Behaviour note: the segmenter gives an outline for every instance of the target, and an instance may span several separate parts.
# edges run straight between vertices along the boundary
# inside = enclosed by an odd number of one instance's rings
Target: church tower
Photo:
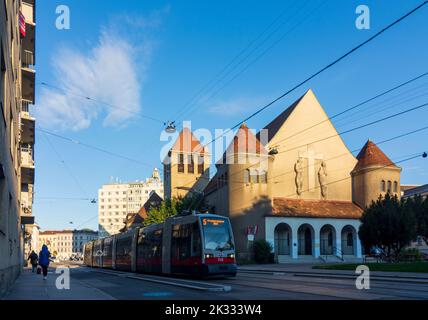
[[[168,154],[164,160],[164,192],[165,198],[172,198],[185,197],[189,192],[197,193],[203,191],[209,181],[209,177],[210,157],[205,148],[201,145],[199,141],[188,128],[184,128],[180,133],[172,148],[169,150]]]
[[[376,201],[380,195],[385,196],[386,193],[400,197],[400,178],[401,168],[395,165],[380,149],[374,142],[368,140],[360,152],[357,157],[358,162],[351,173],[352,179],[352,185],[353,201],[363,209],[371,204],[372,201]]]

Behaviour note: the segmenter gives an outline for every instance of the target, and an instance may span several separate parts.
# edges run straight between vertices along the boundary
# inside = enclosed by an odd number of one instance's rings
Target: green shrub
[[[272,261],[272,252],[273,248],[271,244],[265,240],[260,239],[262,240],[256,240],[253,245],[254,254],[254,258],[257,263],[271,263]]]

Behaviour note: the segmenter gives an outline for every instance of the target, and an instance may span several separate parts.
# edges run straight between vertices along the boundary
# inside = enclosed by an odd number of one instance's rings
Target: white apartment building
[[[126,217],[128,213],[137,213],[149,198],[150,194],[154,191],[163,198],[163,183],[159,175],[158,169],[155,168],[151,177],[146,179],[146,181],[138,181],[130,183],[121,183],[117,182],[104,185],[99,189],[98,196],[99,236],[104,237],[119,233],[119,229],[123,228]]]
[[[44,244],[48,245],[49,250],[53,256],[57,257],[60,260],[68,260],[72,256],[79,256],[83,254],[83,249],[85,244],[89,241],[98,239],[98,232],[86,229],[81,230],[70,230],[52,231],[48,231],[40,232],[38,242],[39,247],[37,252],[39,252]]]

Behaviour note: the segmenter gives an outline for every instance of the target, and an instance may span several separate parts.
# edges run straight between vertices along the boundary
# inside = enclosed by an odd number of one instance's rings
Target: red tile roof
[[[249,129],[245,123],[243,123],[238,130],[233,140],[228,147],[223,155],[223,163],[226,163],[226,157],[236,154],[246,154],[244,153],[250,154],[267,155],[268,153],[263,145],[253,132]]]
[[[307,200],[283,198],[274,198],[273,203],[273,216],[297,217],[326,218],[358,219],[362,216],[363,210],[357,205],[350,201],[322,200]]]
[[[358,170],[372,166],[392,166],[397,167],[380,149],[374,142],[368,140],[357,156],[358,161],[354,169],[354,170]]]
[[[172,150],[176,151],[187,152],[191,153],[194,152],[203,153],[205,152],[205,148],[200,144],[200,142],[193,134],[189,129],[185,127],[180,133],[175,143],[172,148]]]

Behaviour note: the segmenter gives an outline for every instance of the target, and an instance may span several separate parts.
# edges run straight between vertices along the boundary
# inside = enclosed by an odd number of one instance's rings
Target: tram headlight
[[[214,254],[207,254],[206,253],[205,258],[213,258],[214,256]]]
[[[235,258],[235,254],[231,253],[232,254],[228,254],[228,258],[233,258],[234,259]]]

